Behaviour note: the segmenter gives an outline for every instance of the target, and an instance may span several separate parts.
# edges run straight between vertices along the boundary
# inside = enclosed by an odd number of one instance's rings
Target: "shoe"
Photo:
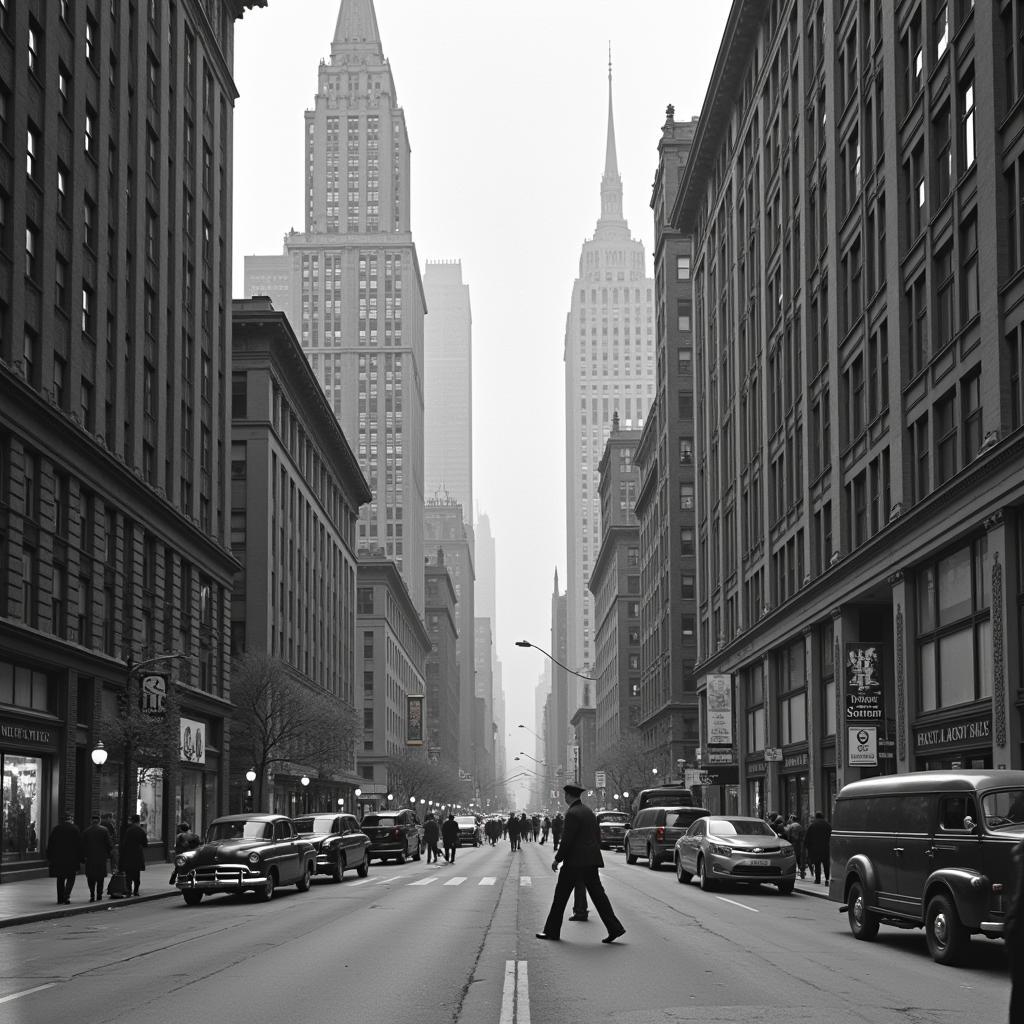
[[[90,902],[95,902],[95,896],[90,896],[89,901]]]
[[[602,943],[609,944],[613,942],[618,938],[625,934],[625,927],[620,927],[619,929],[611,933],[601,940]]]
[[[555,936],[549,935],[543,932],[536,932],[536,938],[544,940],[556,941],[560,941],[560,936]]]
[[[570,921],[585,922],[589,919],[587,914],[572,914],[569,919]]]

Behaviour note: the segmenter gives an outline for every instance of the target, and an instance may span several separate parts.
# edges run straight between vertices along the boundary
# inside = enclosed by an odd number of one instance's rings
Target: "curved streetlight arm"
[[[533,648],[539,651],[547,657],[554,663],[568,673],[574,676],[591,681],[595,681],[595,677],[574,670],[565,665],[551,654],[537,645],[525,640],[515,641],[515,646]]]
[[[150,667],[165,661],[184,659],[191,659],[191,655],[184,652],[170,652],[165,654],[155,656],[138,663],[135,662],[129,657],[126,664],[129,673],[134,674],[144,671]]]

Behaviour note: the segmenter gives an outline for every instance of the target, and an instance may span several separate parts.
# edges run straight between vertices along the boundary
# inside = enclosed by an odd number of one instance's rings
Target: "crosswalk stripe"
[[[408,884],[412,886],[425,886],[437,881],[437,876],[422,879]]]
[[[521,876],[520,881],[520,886],[532,886],[532,876]]]
[[[496,877],[486,876],[479,881],[478,885],[483,886],[492,886],[496,884]]]
[[[460,885],[468,879],[465,877],[461,877],[457,876],[450,879],[443,884],[446,886],[456,886]]]
[[[350,880],[349,879],[346,887],[349,888],[360,885],[368,884],[372,880],[367,878],[366,879]]]

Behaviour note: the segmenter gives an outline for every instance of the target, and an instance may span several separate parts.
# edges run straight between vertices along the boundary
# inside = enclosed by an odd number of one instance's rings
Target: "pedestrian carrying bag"
[[[107,888],[107,895],[112,898],[123,898],[129,896],[129,889],[125,874],[121,871],[114,871],[111,876]]]

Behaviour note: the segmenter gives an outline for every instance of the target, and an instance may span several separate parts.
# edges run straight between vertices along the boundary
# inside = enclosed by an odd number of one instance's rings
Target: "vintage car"
[[[600,834],[600,844],[602,849],[624,849],[625,834],[629,824],[629,817],[627,813],[615,810],[601,810],[595,814],[599,826]]]
[[[329,875],[335,882],[341,882],[345,870],[355,870],[360,877],[367,877],[370,861],[370,839],[361,829],[357,820],[352,814],[309,814],[293,819],[293,824],[300,837],[310,842],[316,852],[316,873]]]
[[[205,894],[224,892],[235,893],[254,891],[264,900],[271,900],[277,886],[295,884],[301,893],[309,889],[316,862],[316,855],[312,842],[299,836],[290,819],[281,815],[248,813],[216,818],[208,827],[204,843],[196,849],[176,856],[177,884],[188,906],[198,905]]]
[[[365,814],[362,820],[362,829],[371,841],[370,856],[383,862],[392,857],[399,863],[405,863],[406,859],[420,860],[423,828],[415,812],[411,809],[399,809],[395,810],[372,812]]]

